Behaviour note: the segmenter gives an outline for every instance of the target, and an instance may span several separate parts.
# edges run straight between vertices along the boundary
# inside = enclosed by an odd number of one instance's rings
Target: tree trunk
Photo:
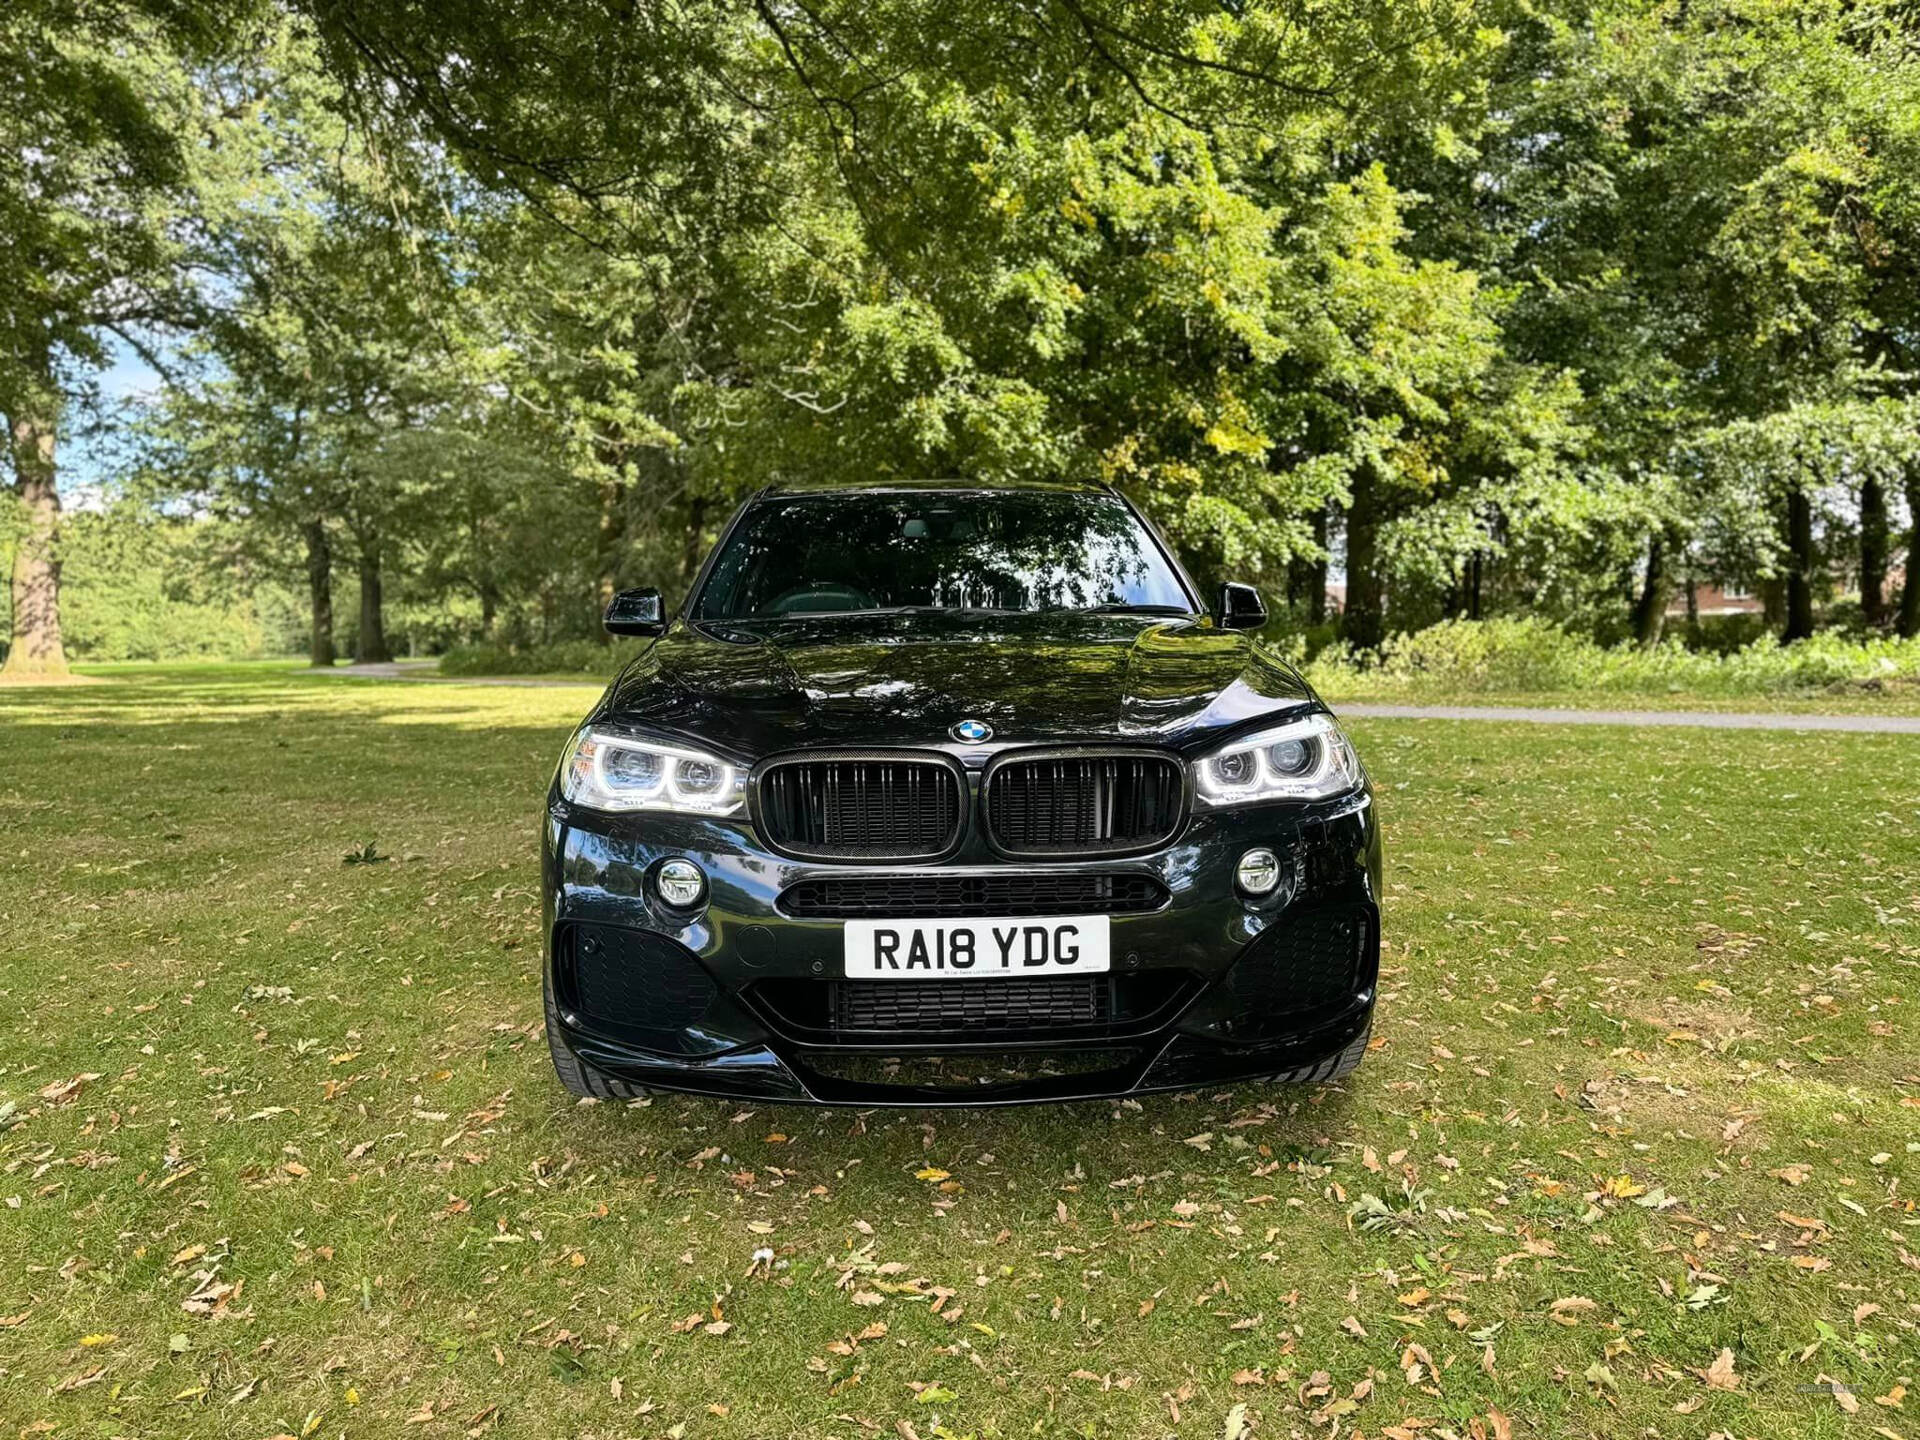
[[[336,661],[332,595],[332,557],[331,544],[324,522],[314,519],[303,526],[306,549],[306,561],[310,592],[311,621],[310,636],[310,663],[314,668],[331,669]]]
[[[1805,489],[1796,488],[1788,494],[1788,537],[1789,565],[1787,577],[1786,614],[1782,638],[1787,643],[1811,637],[1814,629],[1812,594],[1813,550],[1811,497]]]
[[[1875,627],[1883,625],[1887,617],[1885,586],[1889,545],[1889,528],[1885,492],[1877,476],[1863,480],[1860,502],[1859,570],[1861,607],[1866,624]]]
[[[1671,575],[1665,552],[1664,536],[1656,532],[1649,541],[1647,566],[1640,595],[1634,609],[1633,620],[1635,639],[1643,649],[1654,649],[1663,636],[1667,608],[1671,595]]]
[[[1909,510],[1910,526],[1898,628],[1901,636],[1911,638],[1920,635],[1920,464],[1908,469],[1905,481],[1905,492]]]
[[[1321,553],[1309,566],[1310,578],[1307,599],[1307,620],[1313,626],[1323,625],[1328,618],[1327,595],[1328,571],[1329,507],[1323,504],[1312,519],[1312,535]]]
[[[11,579],[11,644],[1,673],[12,675],[65,675],[67,668],[59,622],[59,555],[60,503],[56,482],[55,451],[56,429],[51,415],[30,415],[13,417],[11,443],[16,492],[23,502],[26,523],[15,553]]]
[[[1347,584],[1344,637],[1354,650],[1377,651],[1385,637],[1384,589],[1378,566],[1378,542],[1379,522],[1377,486],[1371,465],[1362,464],[1353,476],[1352,501],[1347,520]]]
[[[1313,562],[1304,555],[1296,554],[1289,559],[1287,570],[1287,601],[1289,609],[1296,614],[1304,615],[1311,588]]]
[[[1786,610],[1786,583],[1783,577],[1774,576],[1761,581],[1759,586],[1762,603],[1762,619],[1764,627],[1770,631],[1784,630]]]
[[[355,654],[356,663],[385,663],[392,659],[384,632],[381,562],[377,537],[362,536],[359,562],[360,609]]]
[[[603,616],[619,588],[619,564],[626,532],[625,486],[618,478],[609,478],[602,483],[600,511],[596,541],[598,615]],[[610,643],[613,637],[602,629],[596,628],[603,643]]]
[[[690,500],[687,527],[681,560],[682,583],[681,592],[684,596],[690,592],[693,580],[706,551],[703,534],[708,510],[708,497],[696,495]]]

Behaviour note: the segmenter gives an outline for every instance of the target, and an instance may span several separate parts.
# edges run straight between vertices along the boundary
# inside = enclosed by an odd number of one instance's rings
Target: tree
[[[63,417],[105,355],[108,335],[145,352],[154,332],[190,322],[198,306],[187,272],[192,156],[185,141],[208,123],[187,69],[238,31],[247,11],[238,0],[196,0],[188,5],[116,0],[76,8],[49,0],[20,0],[0,13],[0,131],[0,274],[0,415],[5,415],[11,488],[25,516],[12,571],[12,640],[4,666],[9,673],[62,673],[67,665],[59,627],[60,521],[57,456]]]
[[[332,577],[342,548],[357,574],[360,600],[354,634],[357,660],[390,659],[384,618],[389,568],[403,547],[406,524],[427,518],[414,495],[423,477],[414,452],[392,442],[459,410],[478,373],[451,267],[463,230],[451,175],[426,150],[382,148],[345,118],[338,89],[316,65],[311,38],[295,23],[268,31],[257,50],[205,76],[203,83],[228,118],[224,171],[208,183],[202,207],[214,239],[207,250],[224,278],[220,305],[209,313],[174,395],[170,423],[176,480],[224,513],[249,519],[271,544],[302,549],[312,614],[310,656],[316,666],[333,664]]]
[[[1701,497],[1695,440],[1719,449],[1728,423],[1851,404],[1882,392],[1915,369],[1902,341],[1909,334],[1916,232],[1911,187],[1920,122],[1920,73],[1898,5],[1722,0],[1676,7],[1640,0],[1607,0],[1514,11],[1484,130],[1415,185],[1435,195],[1435,224],[1418,238],[1514,287],[1507,331],[1513,356],[1580,370],[1592,459],[1640,492],[1615,512],[1639,556],[1632,625],[1644,643],[1657,641],[1674,579],[1706,559],[1689,548],[1696,515],[1725,516],[1735,496]],[[1718,558],[1750,575],[1779,563],[1779,624],[1795,635],[1811,628],[1809,575],[1816,530],[1805,483],[1768,485],[1778,542]],[[1869,577],[1886,487],[1876,480],[1859,491]],[[1717,538],[1757,536],[1756,526],[1716,524]]]
[[[437,3],[372,6],[314,0],[307,7],[366,103],[401,110],[610,259],[598,269],[631,304],[601,319],[580,305],[573,371],[516,390],[576,436],[575,471],[603,477],[602,554],[615,553],[628,496],[686,494],[696,536],[703,504],[773,474],[1088,474],[1108,477],[1138,493],[1205,572],[1282,573],[1292,558],[1321,556],[1327,507],[1342,502],[1353,453],[1388,454],[1402,412],[1317,434],[1287,390],[1329,340],[1289,317],[1336,281],[1339,251],[1378,251],[1357,186],[1392,187],[1333,163],[1384,117],[1433,129],[1489,46],[1462,10],[1356,1],[1320,8],[1310,29],[1284,4],[1143,6],[1086,0],[954,13],[924,0],[755,8],[750,16],[699,6],[634,16],[531,16],[546,58],[536,70],[521,64],[527,33],[495,16]],[[1433,266],[1410,284],[1473,284]]]

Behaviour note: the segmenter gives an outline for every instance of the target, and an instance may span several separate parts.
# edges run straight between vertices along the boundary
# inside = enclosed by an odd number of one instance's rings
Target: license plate
[[[1036,918],[980,919],[933,921],[847,920],[844,929],[845,974],[850,978],[891,979],[1031,977],[1066,974],[1107,973],[1110,969],[1109,916]]]

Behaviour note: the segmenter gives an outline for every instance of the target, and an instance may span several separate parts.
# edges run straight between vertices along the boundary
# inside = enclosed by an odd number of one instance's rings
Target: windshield
[[[691,612],[696,619],[738,619],[885,609],[956,609],[1014,611],[1125,609],[1190,613],[1190,601],[1172,567],[1144,525],[1119,498],[1108,494],[1034,491],[939,491],[912,493],[842,492],[775,497],[752,507],[731,532]]]

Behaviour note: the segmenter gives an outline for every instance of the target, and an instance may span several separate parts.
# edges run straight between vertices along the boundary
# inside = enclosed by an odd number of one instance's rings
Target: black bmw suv
[[[1125,499],[1103,486],[935,484],[762,491],[733,516],[677,614],[652,590],[622,592],[607,611],[610,630],[658,638],[620,674],[570,741],[550,789],[544,833],[546,1027],[558,1076],[574,1094],[621,1098],[657,1088],[766,1100],[856,1104],[977,1104],[1115,1096],[1241,1079],[1327,1080],[1353,1070],[1367,1046],[1378,973],[1381,840],[1366,776],[1346,738],[1304,680],[1246,633],[1265,618],[1256,592],[1228,584],[1210,614],[1166,545]]]

